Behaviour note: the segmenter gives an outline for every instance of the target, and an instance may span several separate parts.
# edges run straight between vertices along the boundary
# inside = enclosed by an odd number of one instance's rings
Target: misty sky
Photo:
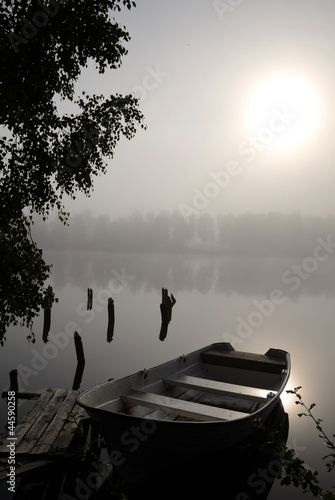
[[[136,9],[116,15],[121,24],[125,24],[132,38],[121,69],[98,75],[92,67],[84,71],[77,88],[93,93],[135,93],[141,97],[141,107],[148,129],[139,131],[132,141],[122,140],[107,174],[95,180],[95,190],[90,199],[80,195],[66,207],[74,214],[88,209],[97,214],[108,213],[112,218],[127,216],[135,211],[180,210],[183,214],[264,212],[275,211],[289,213],[298,210],[303,214],[327,216],[334,213],[335,101],[335,2],[331,0],[186,0],[180,1],[138,0]]]

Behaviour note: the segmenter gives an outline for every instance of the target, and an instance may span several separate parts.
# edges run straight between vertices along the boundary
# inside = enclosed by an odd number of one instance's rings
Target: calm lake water
[[[274,258],[167,255],[113,255],[101,253],[50,252],[46,255],[47,261],[54,264],[51,283],[60,302],[52,308],[51,329],[47,345],[42,342],[43,318],[36,319],[36,344],[28,344],[25,329],[15,328],[8,332],[6,344],[0,349],[1,391],[8,388],[8,374],[11,369],[19,368],[21,391],[39,391],[48,387],[71,388],[76,368],[76,355],[72,337],[74,329],[79,332],[83,341],[86,363],[80,390],[85,389],[105,381],[156,365],[214,342],[230,341],[236,349],[263,353],[270,347],[283,348],[291,353],[292,369],[288,390],[299,385],[304,399],[308,404],[316,402],[315,415],[324,419],[323,426],[330,436],[335,432],[334,425],[335,406],[334,397],[335,366],[334,362],[335,304],[335,262],[333,258],[319,262],[296,257]],[[300,410],[294,403],[294,397],[286,394],[283,398],[284,407],[289,416],[289,432],[288,443],[310,467],[320,470],[320,483],[329,488],[335,483],[334,473],[326,473],[322,457],[327,453],[311,420],[297,415]],[[161,289],[164,285],[177,299],[167,337],[164,342],[159,341]],[[300,494],[296,488],[281,487],[276,481],[269,494],[268,499],[290,498],[295,499],[313,497]],[[115,300],[115,328],[113,341],[107,344],[107,301],[110,296]],[[93,288],[94,299],[92,311],[86,311],[87,287]],[[1,400],[1,428],[6,424],[6,402]],[[19,416],[23,415],[30,403],[24,403],[19,408]],[[6,488],[1,488],[1,494],[6,495]]]

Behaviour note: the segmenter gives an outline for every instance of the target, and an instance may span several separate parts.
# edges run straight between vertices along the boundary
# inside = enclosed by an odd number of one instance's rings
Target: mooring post
[[[8,398],[11,391],[15,393],[15,396],[17,400],[22,399],[28,400],[33,399],[37,399],[40,395],[40,393],[23,392],[19,392],[18,375],[17,369],[16,369],[9,371],[10,385],[9,391],[3,391],[1,395],[2,398]]]
[[[78,364],[85,364],[85,360],[83,346],[82,340],[78,332],[74,332],[74,340]]]
[[[74,340],[76,352],[77,360],[77,366],[74,378],[72,389],[77,391],[80,387],[84,370],[85,362],[85,360],[82,340],[78,332],[74,332]]]
[[[88,288],[87,293],[87,310],[91,310],[92,309],[93,295],[93,290],[90,288]]]
[[[53,289],[51,285],[49,285],[44,299],[44,303],[43,307],[44,311],[44,315],[43,332],[42,337],[44,342],[47,343],[48,341],[48,335],[50,330],[51,322],[51,313],[52,303],[53,293]]]
[[[10,382],[10,391],[15,391],[16,395],[18,392],[18,374],[17,369],[14,369],[9,372]]]
[[[111,296],[108,300],[108,318],[107,337],[107,342],[111,342],[113,338],[114,333],[115,317],[114,302]]]
[[[164,341],[167,335],[168,327],[172,317],[172,308],[176,302],[175,298],[171,293],[171,297],[169,297],[167,288],[162,288],[162,303],[160,304],[161,318],[161,328],[159,338],[162,341]]]

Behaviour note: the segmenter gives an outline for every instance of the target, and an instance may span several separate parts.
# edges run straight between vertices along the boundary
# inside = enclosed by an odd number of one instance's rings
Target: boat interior
[[[103,410],[136,417],[164,421],[184,421],[195,422],[228,421],[247,417],[271,402],[278,392],[282,391],[286,383],[288,374],[288,363],[283,351],[277,354],[276,350],[270,350],[272,355],[267,353],[263,355],[223,350],[216,348],[180,357],[176,360],[148,370],[144,370],[128,377],[102,385],[94,406]]]

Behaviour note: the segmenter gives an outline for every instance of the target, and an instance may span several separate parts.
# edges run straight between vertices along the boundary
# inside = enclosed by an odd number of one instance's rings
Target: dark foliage
[[[94,176],[106,172],[106,159],[113,157],[114,150],[122,135],[131,140],[138,126],[144,127],[143,116],[138,108],[138,100],[132,95],[116,95],[108,97],[84,94],[76,97],[74,87],[83,67],[93,60],[100,74],[109,68],[118,68],[127,52],[125,44],[130,38],[126,30],[117,23],[114,16],[124,6],[129,9],[136,4],[127,0],[72,1],[68,0],[3,0],[0,9],[1,42],[0,47],[1,78],[0,113],[2,132],[0,140],[0,162],[1,166],[0,187],[1,209],[0,213],[1,255],[0,341],[4,338],[6,327],[20,319],[21,324],[32,328],[32,320],[41,306],[45,292],[44,283],[50,271],[30,234],[31,214],[36,213],[46,218],[55,208],[61,220],[66,221],[68,215],[65,211],[63,201],[65,195],[75,198],[77,190],[89,195],[92,190]],[[76,104],[79,113],[61,115],[55,102],[60,98]]]

